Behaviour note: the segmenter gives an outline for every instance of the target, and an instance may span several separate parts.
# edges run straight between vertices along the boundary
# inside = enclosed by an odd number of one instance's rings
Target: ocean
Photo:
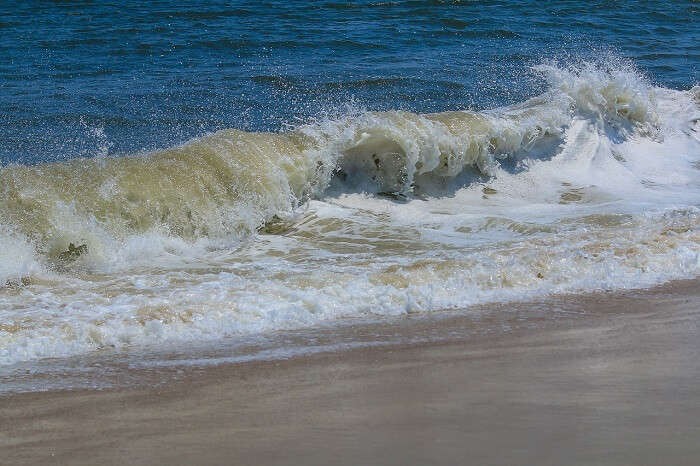
[[[19,373],[48,371],[97,357],[128,357],[131,365],[165,362],[154,354],[194,355],[194,348],[267,342],[266,355],[298,354],[306,344],[285,351],[289,332],[455,310],[468,314],[471,306],[561,295],[644,288],[700,274],[700,33],[697,2],[521,1],[267,2],[3,2],[0,6],[0,375],[8,388]]]

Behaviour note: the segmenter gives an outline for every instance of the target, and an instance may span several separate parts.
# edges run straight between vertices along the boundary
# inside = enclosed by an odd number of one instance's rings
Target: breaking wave
[[[58,163],[6,166],[0,170],[0,221],[4,226],[0,238],[3,248],[18,251],[15,258],[3,262],[0,280],[31,273],[36,261],[54,264],[85,254],[92,262],[106,264],[123,258],[124,244],[148,234],[171,238],[172,245],[196,242],[204,237],[212,244],[243,240],[273,218],[293,211],[310,198],[320,198],[327,192],[363,191],[401,198],[426,195],[441,195],[474,179],[475,175],[493,176],[501,166],[515,166],[521,159],[554,156],[574,118],[584,118],[600,130],[614,132],[619,138],[637,134],[653,139],[660,129],[655,90],[631,69],[603,69],[589,64],[576,69],[544,65],[535,68],[549,81],[550,89],[544,94],[512,106],[480,112],[456,111],[421,115],[402,111],[360,113],[307,125],[283,133],[262,133],[224,130],[190,141],[180,146],[143,155],[114,158],[75,159]]]
[[[426,312],[487,302],[519,300],[545,294],[642,287],[700,274],[700,86],[684,91],[654,87],[630,67],[607,68],[586,64],[576,67],[541,65],[535,69],[549,84],[547,92],[515,105],[484,111],[456,111],[421,115],[408,112],[354,112],[273,134],[223,130],[166,150],[126,157],[79,159],[34,165],[7,165],[0,170],[0,365],[81,354],[104,348],[144,347],[215,340],[227,336],[301,327],[339,318]]]

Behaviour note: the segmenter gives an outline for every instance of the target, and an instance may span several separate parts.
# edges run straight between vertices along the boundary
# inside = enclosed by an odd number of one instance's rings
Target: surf
[[[147,154],[121,157],[102,157],[34,165],[9,165],[0,169],[0,217],[7,237],[22,238],[35,249],[35,254],[53,263],[86,255],[104,259],[130,237],[152,231],[191,242],[201,238],[233,242],[249,237],[271,220],[299,208],[310,199],[320,199],[328,192],[359,192],[380,193],[396,199],[427,195],[444,195],[479,177],[493,177],[502,166],[513,166],[528,158],[553,157],[561,145],[563,135],[575,117],[584,119],[623,138],[636,135],[652,138],[658,133],[658,118],[653,89],[635,71],[627,69],[603,69],[589,64],[576,69],[544,65],[535,68],[549,83],[549,91],[519,104],[481,112],[466,111],[420,114],[402,111],[368,112],[307,124],[282,133],[256,133],[230,129],[203,136],[179,146]],[[71,254],[70,244],[81,254]]]
[[[312,326],[328,321],[462,309],[481,303],[516,301],[545,295],[647,287],[673,279],[695,277],[700,271],[700,87],[677,91],[652,85],[634,68],[545,64],[535,70],[549,85],[545,92],[517,104],[481,111],[468,110],[421,114],[404,111],[352,111],[273,133],[225,129],[164,150],[119,157],[77,158],[55,163],[4,166],[0,170],[0,307],[5,313],[0,332],[0,364],[7,365],[49,357],[67,357],[107,349],[149,348],[216,341],[221,338]]]

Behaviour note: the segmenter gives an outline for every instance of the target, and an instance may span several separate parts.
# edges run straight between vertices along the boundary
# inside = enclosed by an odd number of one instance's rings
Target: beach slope
[[[500,331],[449,338],[440,343],[358,349],[283,360],[187,369],[185,377],[166,386],[19,394],[0,397],[0,448],[3,464],[519,464],[696,464],[700,458],[700,282],[692,279],[645,291],[556,298],[540,302],[504,305],[492,315],[509,312],[521,325],[500,324]],[[499,328],[497,316],[477,323],[463,314],[385,324],[387,331],[410,333],[414,327],[434,326],[447,335],[464,326],[482,325]],[[554,309],[557,318],[526,319],[543,311]],[[347,332],[361,332],[363,327],[351,327]]]

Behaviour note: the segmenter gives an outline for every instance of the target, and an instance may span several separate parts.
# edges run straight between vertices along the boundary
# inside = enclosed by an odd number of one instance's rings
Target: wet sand
[[[406,319],[383,325],[387,332],[411,333],[428,329],[448,336],[444,341],[348,350],[282,360],[185,369],[185,376],[164,386],[17,394],[0,396],[0,464],[438,464],[539,465],[700,464],[700,281],[692,279],[645,291],[556,298],[538,302],[491,306],[489,316],[477,320],[457,313],[434,318]],[[347,327],[347,332],[362,334],[363,326]]]

